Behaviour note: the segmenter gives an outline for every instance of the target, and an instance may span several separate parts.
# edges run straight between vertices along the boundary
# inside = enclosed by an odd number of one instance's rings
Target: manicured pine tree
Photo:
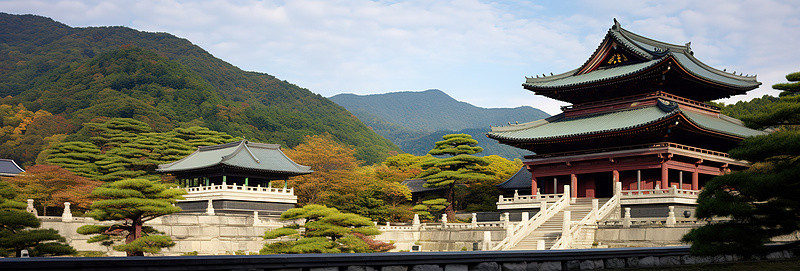
[[[729,218],[729,220],[711,221],[706,225],[688,233],[682,240],[692,243],[692,252],[699,254],[751,254],[765,252],[764,244],[770,242],[771,238],[794,233],[800,230],[800,132],[796,126],[785,126],[800,124],[800,95],[800,73],[791,73],[786,78],[793,83],[773,85],[773,88],[784,90],[781,94],[781,101],[775,104],[772,111],[748,118],[744,118],[748,125],[755,127],[772,127],[778,130],[772,134],[747,138],[736,148],[729,152],[732,158],[750,161],[753,165],[749,169],[716,177],[709,182],[699,196],[696,214],[699,219],[709,219],[717,217]],[[793,246],[799,245],[796,241]]]
[[[13,256],[20,257],[22,249],[27,249],[30,256],[48,256],[67,255],[76,253],[75,249],[65,243],[65,239],[55,229],[37,229],[41,224],[35,215],[27,212],[25,203],[12,200],[16,194],[12,187],[4,182],[0,182],[0,253],[4,256]]]
[[[479,167],[488,165],[489,161],[481,157],[472,156],[471,154],[479,153],[483,151],[482,147],[475,146],[479,143],[469,135],[465,134],[450,134],[443,136],[443,140],[435,143],[435,147],[428,153],[432,155],[447,155],[452,156],[447,158],[435,158],[421,164],[423,171],[418,177],[426,180],[425,187],[442,187],[446,189],[446,201],[450,204],[445,208],[445,212],[451,219],[455,218],[455,212],[453,206],[455,184],[467,184],[474,182],[491,180],[491,174],[481,170]]]
[[[78,175],[92,179],[98,178],[101,174],[96,163],[104,158],[104,156],[96,145],[88,142],[73,141],[58,144],[52,149],[48,150],[49,154],[45,160],[45,163],[62,167]]]
[[[339,212],[337,209],[315,204],[310,204],[300,208],[289,209],[281,215],[281,220],[304,220],[303,226],[295,224],[266,232],[264,238],[268,240],[281,238],[282,241],[267,243],[260,252],[264,254],[289,254],[312,253],[347,253],[384,252],[395,247],[386,243],[373,240],[369,236],[379,235],[380,232],[369,219],[355,214]],[[302,226],[303,230],[299,230]]]
[[[147,222],[161,216],[179,212],[180,208],[172,205],[186,193],[183,189],[168,188],[167,185],[144,179],[127,179],[106,184],[95,189],[91,194],[99,200],[92,203],[91,209],[86,215],[100,221],[114,221],[114,225],[87,225],[79,227],[77,232],[81,234],[94,235],[87,242],[99,242],[103,245],[110,246],[124,239],[124,244],[112,246],[114,250],[126,252],[128,256],[144,256],[144,252],[157,253],[163,248],[175,245],[169,236],[161,235],[153,228],[143,224]]]

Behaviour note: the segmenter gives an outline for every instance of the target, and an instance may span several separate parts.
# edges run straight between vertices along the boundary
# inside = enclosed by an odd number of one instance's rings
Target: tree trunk
[[[454,209],[454,201],[453,203],[454,197],[454,184],[450,184],[448,187],[447,196],[448,205],[445,209],[445,213],[447,216],[448,221],[454,221],[456,217]]]
[[[131,231],[126,238],[126,244],[130,243],[134,241],[142,236],[142,232],[143,222],[141,218],[137,218],[132,220]],[[126,251],[126,255],[129,256],[144,256],[143,252],[141,251]]]

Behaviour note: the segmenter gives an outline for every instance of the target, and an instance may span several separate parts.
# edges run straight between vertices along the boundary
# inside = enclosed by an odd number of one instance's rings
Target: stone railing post
[[[529,212],[522,212],[522,216],[521,221],[522,222],[528,221],[530,219],[529,214]]]
[[[563,211],[562,235],[561,239],[564,240],[563,247],[568,248],[571,244],[568,243],[567,240],[570,240],[570,236],[571,220],[571,211]]]
[[[259,216],[258,211],[253,211],[253,226],[258,226],[262,224],[260,219]]]
[[[673,185],[669,188],[669,191],[672,196],[673,195],[678,195],[677,186]]]
[[[418,214],[414,214],[414,217],[412,221],[412,228],[415,232],[416,231],[420,230],[421,225],[420,221],[419,216]]]
[[[543,250],[547,249],[545,247],[545,240],[537,240],[537,248],[535,249],[539,250]]]
[[[499,195],[498,199],[498,203],[502,203],[504,199],[503,195]]]
[[[447,214],[442,214],[441,221],[443,230],[445,227],[446,229],[447,223]]]
[[[209,199],[207,203],[206,214],[209,215],[215,215],[215,211],[213,207],[213,204],[211,199]]]
[[[564,185],[564,189],[563,196],[568,198],[569,200],[570,196],[570,185]],[[571,201],[567,201],[568,204]]]
[[[483,231],[483,237],[482,250],[486,251],[491,249],[491,232],[489,231]]]
[[[514,190],[514,201],[518,201],[519,199],[519,197],[518,190]]]
[[[594,215],[593,214],[592,221],[593,219],[595,223],[596,222],[599,220],[599,200],[597,199],[592,199],[592,211]]]
[[[666,222],[666,226],[669,227],[674,227],[676,224],[676,219],[674,211],[675,206],[668,206],[669,210],[668,215]]]
[[[64,203],[64,209],[61,218],[62,222],[69,222],[73,221],[73,216],[72,216],[70,207],[71,203],[67,202]]]
[[[506,230],[506,236],[511,236],[513,233],[513,227],[510,221],[510,216],[509,212],[506,212],[503,214],[504,226]]]
[[[543,217],[544,216],[548,214],[547,213],[548,203],[546,201],[542,201],[540,204],[540,211],[538,212],[541,212]]]
[[[34,207],[34,200],[32,199],[27,199],[27,204],[26,211],[33,214],[38,217],[38,212]]]
[[[477,215],[476,213],[472,213],[471,225],[473,228],[477,228],[478,224],[477,226]]]
[[[625,212],[623,220],[623,228],[630,228],[631,224],[631,209],[630,207],[626,207],[625,209],[624,207]]]

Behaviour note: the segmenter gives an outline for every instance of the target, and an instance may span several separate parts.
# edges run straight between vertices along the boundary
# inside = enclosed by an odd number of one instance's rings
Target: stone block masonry
[[[0,259],[0,265],[5,270],[113,270],[117,271],[138,270],[258,270],[269,271],[276,270],[313,271],[501,271],[588,270],[627,268],[653,268],[710,263],[736,262],[743,258],[733,255],[722,255],[701,257],[689,255],[689,247],[590,249],[537,251],[474,251],[460,252],[426,252],[322,254],[266,255],[241,256],[233,255],[228,256],[138,257],[73,258],[69,257],[43,258],[10,258]],[[763,256],[766,259],[786,259],[795,257],[794,251],[782,250]]]

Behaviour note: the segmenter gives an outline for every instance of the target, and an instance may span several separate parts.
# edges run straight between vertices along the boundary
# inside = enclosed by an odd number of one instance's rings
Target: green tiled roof
[[[526,85],[534,85],[539,88],[550,88],[565,87],[603,81],[634,74],[656,65],[663,60],[659,59],[630,65],[621,66],[613,68],[597,70],[583,74],[571,76],[565,76],[551,80],[538,80],[541,79],[552,79],[552,77],[536,78],[527,78]]]
[[[160,165],[157,171],[167,173],[194,170],[212,167],[221,165],[257,171],[263,171],[291,175],[299,175],[313,172],[310,167],[297,164],[285,155],[280,149],[280,145],[274,144],[267,144],[244,141],[240,141],[226,144],[199,147],[197,151],[182,159],[172,163]]]
[[[701,62],[694,57],[689,42],[685,45],[678,45],[657,41],[631,32],[621,28],[615,19],[615,24],[608,32],[606,39],[612,39],[632,53],[646,60],[644,62],[601,69],[597,69],[584,74],[576,75],[581,68],[557,75],[531,78],[527,78],[523,85],[527,87],[545,89],[567,87],[587,84],[604,81],[635,74],[647,68],[652,67],[671,56],[674,60],[689,73],[706,80],[720,84],[740,89],[753,89],[760,85],[755,76],[742,76],[715,69]]]
[[[489,137],[499,140],[518,141],[537,141],[571,137],[632,129],[654,123],[677,114],[682,114],[692,122],[703,128],[735,136],[744,137],[766,134],[765,132],[754,130],[743,126],[739,121],[723,115],[717,117],[681,110],[676,106],[659,101],[657,105],[574,118],[564,117],[563,113],[546,119],[523,124],[500,127],[492,127],[492,131],[488,133]]]

